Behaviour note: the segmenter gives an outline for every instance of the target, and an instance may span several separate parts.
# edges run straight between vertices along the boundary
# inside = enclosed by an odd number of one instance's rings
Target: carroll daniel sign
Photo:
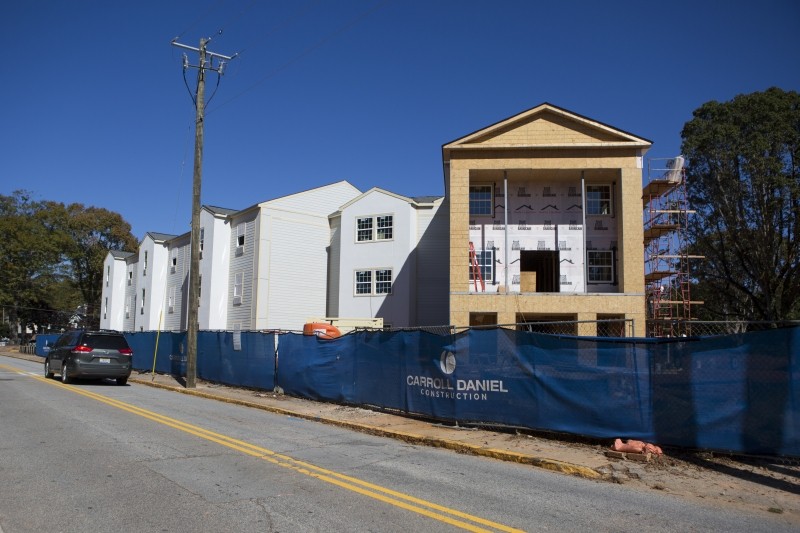
[[[405,380],[408,387],[415,390],[415,394],[433,398],[439,398],[475,401],[488,401],[490,393],[508,393],[503,380],[493,379],[455,379],[451,377],[456,368],[456,357],[451,351],[443,351],[439,359],[439,368],[446,377],[434,377],[422,375],[408,375]]]

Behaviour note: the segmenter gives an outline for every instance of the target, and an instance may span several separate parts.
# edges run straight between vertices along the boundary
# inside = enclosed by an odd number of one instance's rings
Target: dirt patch
[[[672,451],[675,455],[665,454],[646,463],[610,458],[608,464],[598,469],[607,480],[644,489],[656,490],[681,497],[702,501],[715,506],[729,506],[757,513],[770,513],[782,515],[789,523],[800,523],[800,459],[784,460],[773,458],[743,458],[703,452],[696,453]]]

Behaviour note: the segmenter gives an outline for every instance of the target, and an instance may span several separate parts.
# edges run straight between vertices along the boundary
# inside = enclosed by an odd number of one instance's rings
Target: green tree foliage
[[[694,262],[693,274],[699,285],[694,297],[704,298],[704,316],[727,319],[776,320],[800,318],[800,132],[800,93],[772,88],[767,91],[738,96],[728,102],[711,101],[697,109],[682,130],[682,151],[687,160],[687,185],[690,205],[698,212],[690,218],[689,231],[693,253],[704,255],[706,260]]]
[[[40,202],[34,202],[26,191],[16,191],[10,196],[0,196],[0,279],[0,303],[5,307],[11,324],[21,323],[27,325],[33,322],[33,314],[39,303],[46,299],[48,286],[59,280],[62,273],[60,255],[61,247],[58,234],[52,231],[52,225]],[[12,335],[16,336],[16,329],[12,329]]]
[[[130,225],[117,213],[95,207],[85,207],[81,204],[70,204],[64,208],[65,214],[62,230],[67,236],[65,250],[65,257],[70,266],[71,279],[81,294],[86,305],[86,319],[90,327],[99,327],[99,316],[103,277],[103,263],[109,250],[136,251],[138,243],[132,234]]]
[[[130,225],[117,214],[104,209],[74,204],[67,206],[61,203],[33,201],[28,191],[16,191],[10,196],[0,195],[0,296],[0,301],[10,322],[37,330],[42,327],[65,328],[81,306],[85,308],[89,326],[99,326],[99,308],[101,291],[103,261],[109,249],[136,250],[137,242],[130,232]],[[12,335],[16,335],[16,328],[12,328]]]

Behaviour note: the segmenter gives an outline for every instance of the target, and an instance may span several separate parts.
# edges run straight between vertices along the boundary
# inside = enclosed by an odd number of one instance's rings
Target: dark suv
[[[62,382],[66,384],[74,378],[88,378],[92,379],[113,378],[118,385],[125,385],[131,373],[133,353],[123,335],[119,332],[106,330],[94,331],[76,330],[63,333],[52,346],[44,361],[44,373],[47,378],[52,378],[55,371],[60,371]]]

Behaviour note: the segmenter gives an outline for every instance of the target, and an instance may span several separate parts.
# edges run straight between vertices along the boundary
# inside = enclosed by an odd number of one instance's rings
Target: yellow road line
[[[57,381],[9,367],[0,364],[0,369],[4,368],[33,378],[41,382],[62,388],[117,408],[252,456],[363,495],[472,532],[502,531],[512,533],[521,532],[521,530],[452,509],[337,472],[333,471],[218,433],[86,390],[63,384]],[[479,525],[488,527],[492,529],[482,529]]]

